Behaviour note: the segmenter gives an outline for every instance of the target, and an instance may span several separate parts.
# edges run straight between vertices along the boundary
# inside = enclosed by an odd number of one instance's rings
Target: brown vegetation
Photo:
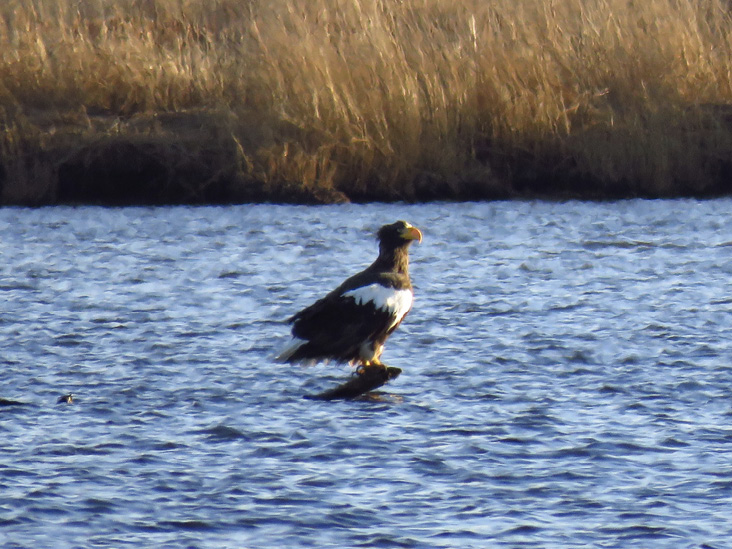
[[[491,2],[431,0],[6,0],[0,7],[0,203],[105,202],[169,202],[395,200],[482,198],[506,196],[666,196],[728,193],[732,188],[732,22],[726,0],[496,0]]]

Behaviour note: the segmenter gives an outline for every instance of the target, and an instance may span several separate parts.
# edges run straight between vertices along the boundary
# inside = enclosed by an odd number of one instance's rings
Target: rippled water
[[[4,547],[725,547],[732,538],[732,283],[732,200],[453,204],[304,207],[268,205],[200,208],[65,208],[0,210],[0,397],[26,403],[0,407],[0,544]],[[412,313],[388,343],[383,360],[405,372],[383,390],[379,401],[311,402],[301,397],[347,380],[348,366],[289,367],[273,363],[271,357],[287,338],[283,320],[373,260],[376,248],[371,234],[380,224],[404,217],[424,230],[424,243],[412,247],[412,275],[417,295]],[[55,403],[67,391],[76,395],[73,405]]]

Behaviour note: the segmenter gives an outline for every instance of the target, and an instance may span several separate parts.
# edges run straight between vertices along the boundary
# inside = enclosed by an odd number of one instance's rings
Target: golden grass
[[[74,199],[189,201],[212,200],[295,200],[467,198],[526,193],[593,196],[625,194],[663,196],[728,192],[732,163],[732,22],[725,0],[410,0],[5,0],[0,10],[0,203],[27,203]]]

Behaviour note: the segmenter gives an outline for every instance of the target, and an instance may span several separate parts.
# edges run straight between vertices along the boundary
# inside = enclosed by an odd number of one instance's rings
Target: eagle
[[[279,361],[289,363],[315,363],[321,361],[332,361],[357,365],[357,372],[370,367],[387,367],[380,360],[386,339],[394,332],[411,308],[413,300],[413,292],[409,274],[409,261],[408,248],[413,241],[422,242],[422,231],[402,220],[382,226],[377,233],[379,244],[379,254],[375,261],[363,271],[347,279],[333,291],[288,319],[288,323],[292,325],[292,342],[276,357]]]

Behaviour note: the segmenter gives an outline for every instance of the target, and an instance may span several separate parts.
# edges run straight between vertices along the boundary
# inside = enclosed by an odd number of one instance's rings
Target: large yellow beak
[[[422,239],[422,234],[420,230],[413,226],[409,225],[402,232],[400,236],[406,240],[416,240],[421,243]]]

